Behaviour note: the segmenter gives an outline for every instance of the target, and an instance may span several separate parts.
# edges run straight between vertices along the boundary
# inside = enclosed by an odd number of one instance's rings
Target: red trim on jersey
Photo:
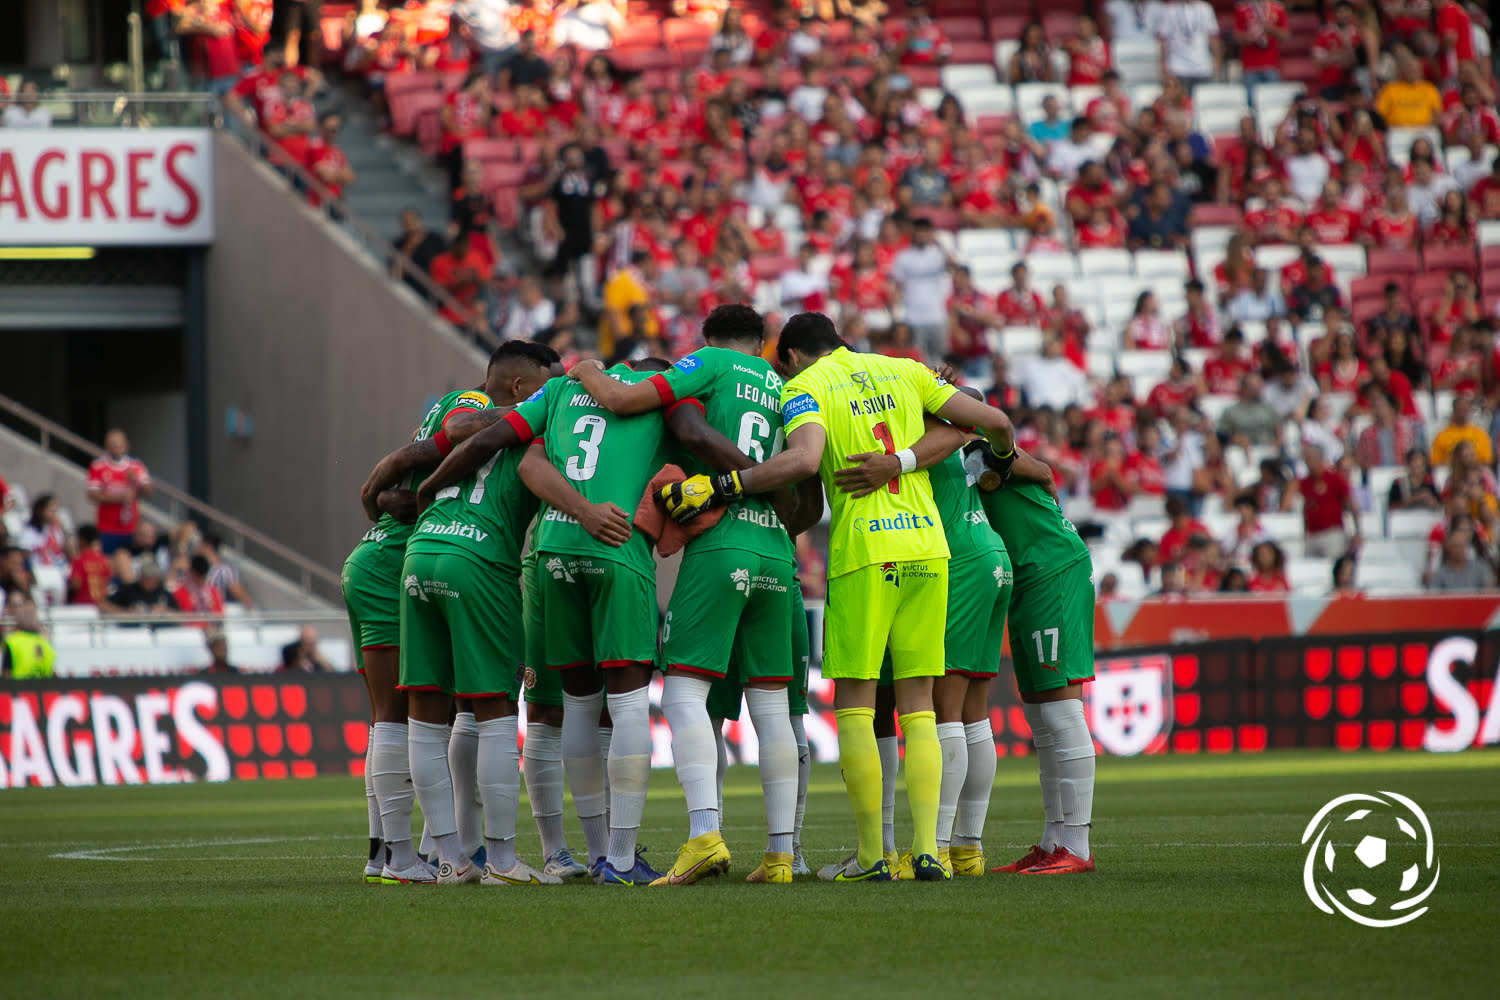
[[[367,645],[360,647],[362,652],[373,650],[386,650],[390,649],[399,650],[399,645],[393,644],[376,644],[372,645]]]
[[[663,406],[670,406],[678,400],[674,391],[662,374],[658,372],[651,375],[647,380],[656,390],[661,399]]]
[[[512,410],[503,417],[504,421],[508,423],[516,432],[521,444],[527,444],[535,438],[535,432],[526,421],[524,417],[520,416],[516,411]]]
[[[973,679],[992,679],[998,676],[998,669],[991,671],[970,670],[954,668],[947,668],[946,672],[963,676]]]
[[[452,451],[454,446],[445,430],[440,429],[432,438],[435,446],[439,452],[441,457],[446,458]]]
[[[668,418],[682,406],[692,406],[697,408],[706,415],[706,409],[704,405],[701,401],[694,397],[689,397],[668,405],[664,415]]]
[[[704,668],[700,668],[679,663],[669,663],[665,669],[670,670],[675,670],[690,674],[716,679],[721,679],[726,675],[721,671],[717,672]],[[622,664],[629,661],[613,661]]]
[[[746,684],[765,683],[790,683],[793,678],[789,675],[787,676],[773,676],[752,678],[748,678]]]
[[[652,665],[652,661],[648,660],[628,659],[618,659],[614,660],[603,660],[598,663],[599,669],[615,669],[638,665]]]
[[[506,697],[515,697],[508,692],[487,692],[469,693],[455,692],[454,698],[477,699],[484,699]]]
[[[589,661],[575,661],[570,663],[559,665],[553,665],[549,664],[547,668],[553,670],[564,670],[588,666],[590,665]]]
[[[395,690],[407,691],[446,693],[441,687],[436,685],[402,685],[398,684]]]

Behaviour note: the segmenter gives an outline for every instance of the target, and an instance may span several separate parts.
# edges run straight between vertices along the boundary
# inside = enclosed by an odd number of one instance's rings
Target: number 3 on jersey
[[[885,454],[894,455],[896,451],[891,433],[886,422],[882,421],[874,425],[872,433],[877,442],[881,444]],[[899,476],[887,482],[887,491],[892,494],[899,494]]]
[[[566,463],[565,470],[568,478],[576,482],[587,481],[593,477],[598,466],[600,445],[608,423],[605,418],[596,414],[586,414],[578,419],[573,428],[573,434],[579,437],[577,443],[581,454],[569,457]]]

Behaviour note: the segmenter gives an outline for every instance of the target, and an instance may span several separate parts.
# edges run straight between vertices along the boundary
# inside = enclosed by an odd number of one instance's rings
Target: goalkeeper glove
[[[980,440],[972,442],[965,447],[966,454],[978,454],[982,460],[984,468],[976,484],[982,492],[993,492],[1003,487],[1008,480],[1016,457],[1014,444],[1005,456],[998,455],[988,441]]]
[[[705,511],[721,506],[742,498],[744,493],[739,474],[733,471],[714,477],[699,475],[662,487],[658,492],[658,499],[663,505],[669,517],[679,523],[686,523]]]

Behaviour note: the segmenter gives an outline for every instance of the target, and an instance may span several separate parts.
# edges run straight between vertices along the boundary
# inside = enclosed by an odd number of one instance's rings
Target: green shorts
[[[1003,647],[1004,629],[1012,592],[1012,564],[1004,548],[949,564],[948,612],[944,641],[946,671],[980,679],[997,677]]]
[[[683,558],[668,609],[663,634],[662,664],[666,667],[713,678],[736,676],[741,683],[790,681],[792,674],[793,591],[797,591],[794,563],[738,549],[715,549],[696,551],[690,546]]]
[[[1010,650],[1018,688],[1023,694],[1043,692],[1090,680],[1094,678],[1094,595],[1091,559],[1080,558],[1060,571],[1036,581],[1018,579],[1011,598],[1009,612]]]
[[[407,556],[403,569],[401,599],[401,663],[399,687],[406,690],[439,691],[465,698],[517,696],[524,663],[525,643],[520,582],[517,576],[459,553],[414,552]]]
[[[523,560],[522,581],[522,595],[525,620],[525,665],[522,678],[523,696],[527,703],[550,707],[563,707],[561,673],[546,668],[544,655],[545,637],[541,602],[539,598],[538,560],[533,552]]]
[[[358,670],[363,670],[361,651],[366,648],[398,648],[400,641],[400,584],[404,549],[362,543],[351,552],[342,567],[341,584],[350,624]]]
[[[554,670],[591,665],[606,669],[636,664],[655,664],[657,649],[657,612],[655,579],[617,563],[597,557],[542,551],[539,555],[538,592],[544,635],[542,654],[546,666]]]
[[[947,559],[937,558],[870,565],[830,579],[825,606],[823,676],[832,679],[877,680],[885,650],[890,645],[895,680],[944,674],[944,645],[934,634],[933,623],[947,621]]]
[[[799,582],[794,579],[792,589],[792,612],[790,625],[791,645],[792,677],[787,686],[789,715],[806,715],[808,711],[807,699],[810,635]],[[732,659],[731,669],[725,676],[712,681],[707,703],[710,717],[716,719],[738,720],[741,712],[743,686],[740,672]]]

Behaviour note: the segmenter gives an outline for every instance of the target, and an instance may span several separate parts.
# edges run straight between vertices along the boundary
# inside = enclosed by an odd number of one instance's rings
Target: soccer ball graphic
[[[1391,927],[1412,921],[1426,912],[1426,907],[1417,908],[1435,888],[1440,872],[1428,819],[1415,802],[1396,793],[1384,791],[1376,795],[1357,793],[1337,797],[1319,810],[1304,832],[1302,843],[1309,848],[1304,867],[1304,887],[1313,903],[1327,914],[1340,913],[1362,926]]]

